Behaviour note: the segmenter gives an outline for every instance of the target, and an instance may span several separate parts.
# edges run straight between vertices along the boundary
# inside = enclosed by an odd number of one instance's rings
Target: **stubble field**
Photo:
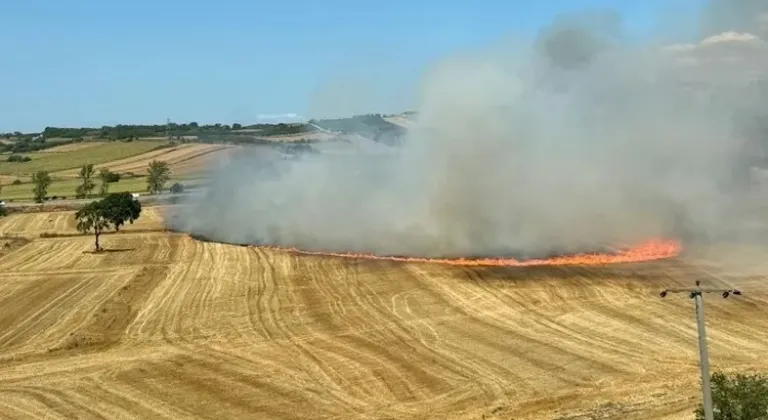
[[[763,250],[731,247],[691,251],[679,260],[605,268],[490,269],[320,258],[194,240],[185,235],[160,231],[164,208],[147,208],[138,223],[102,238],[108,253],[92,254],[92,236],[39,237],[75,234],[71,212],[15,214],[0,220],[0,236],[10,237],[0,251],[0,419],[132,418],[151,419],[208,418],[237,419],[495,419],[658,419],[689,418],[698,400],[698,364],[692,302],[684,296],[657,297],[663,287],[688,285],[698,277],[710,284],[742,287],[746,295],[735,299],[706,298],[712,366],[732,370],[768,370],[768,317],[764,267],[754,266]]]

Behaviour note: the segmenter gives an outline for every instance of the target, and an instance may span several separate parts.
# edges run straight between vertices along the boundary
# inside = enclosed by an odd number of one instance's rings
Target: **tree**
[[[34,185],[33,192],[35,202],[39,203],[43,202],[47,194],[47,190],[52,182],[52,180],[48,172],[44,170],[39,170],[33,174],[32,181]]]
[[[106,196],[108,194],[109,184],[107,178],[109,174],[109,170],[107,169],[102,169],[99,174],[99,177],[101,182],[99,194],[102,196]]]
[[[170,188],[170,193],[174,194],[178,194],[183,192],[184,190],[184,188],[182,184],[180,183],[174,183]]]
[[[126,221],[132,223],[139,218],[141,211],[141,203],[137,200],[133,199],[132,194],[128,192],[114,193],[107,195],[104,199],[100,201],[103,217],[113,225],[117,232],[120,228]]]
[[[103,231],[109,227],[109,221],[106,217],[103,204],[101,201],[95,201],[86,205],[74,214],[77,222],[76,229],[82,233],[87,233],[93,229],[95,236],[95,249],[97,253],[101,250],[99,238]]]
[[[165,184],[170,180],[171,170],[166,161],[161,161],[153,160],[148,166],[147,189],[150,194],[155,194],[162,191]]]
[[[768,419],[768,376],[759,374],[750,375],[740,374],[730,376],[716,371],[711,377],[713,408],[715,420],[763,420]],[[705,420],[704,413],[701,404],[695,412],[696,420]]]
[[[94,173],[93,164],[87,164],[83,165],[79,173],[79,178],[81,179],[81,183],[76,189],[76,197],[82,198],[89,197],[95,186],[94,182],[92,181],[92,177]]]

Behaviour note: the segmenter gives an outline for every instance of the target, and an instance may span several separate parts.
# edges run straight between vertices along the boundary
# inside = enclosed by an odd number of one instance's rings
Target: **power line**
[[[703,298],[703,293],[716,293],[721,294],[723,298],[727,298],[730,294],[737,295],[743,294],[740,290],[730,289],[719,289],[701,288],[700,281],[697,280],[695,288],[691,289],[680,288],[666,289],[659,294],[664,299],[669,293],[688,293],[689,297],[694,299],[697,322],[698,341],[700,365],[702,385],[703,403],[704,412],[706,420],[714,420],[713,405],[712,401],[709,368],[709,361],[704,317]]]

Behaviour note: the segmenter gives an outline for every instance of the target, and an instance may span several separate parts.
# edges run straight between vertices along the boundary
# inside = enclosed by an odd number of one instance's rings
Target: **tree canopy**
[[[127,222],[132,223],[139,218],[142,208],[141,203],[133,198],[131,193],[127,192],[113,193],[106,196],[101,202],[101,210],[104,216],[117,231]]]
[[[94,164],[87,164],[83,165],[79,173],[79,177],[82,183],[76,187],[76,197],[81,198],[89,197],[95,187],[95,183],[93,182],[92,178],[94,174]]]
[[[98,201],[94,201],[86,205],[75,213],[75,217],[77,222],[76,227],[79,232],[83,233],[87,233],[93,229],[95,236],[95,249],[97,252],[101,250],[99,238],[103,231],[108,228],[110,223],[105,214],[102,202]]]
[[[132,195],[127,192],[122,193],[115,193],[107,195],[104,199],[92,202],[86,205],[74,214],[77,222],[77,230],[82,233],[87,233],[93,231],[95,238],[95,249],[97,252],[101,250],[99,239],[101,234],[112,225],[117,232],[126,221],[132,223],[139,218],[141,211],[141,205],[138,201],[133,199]]]
[[[711,375],[711,384],[714,416],[714,420],[763,420],[768,419],[768,376],[761,374],[742,374],[728,375],[718,372]],[[697,420],[705,420],[703,408],[700,404],[695,413]]]
[[[32,181],[34,185],[33,192],[35,202],[42,203],[47,195],[47,190],[51,183],[52,183],[52,179],[47,171],[41,170],[34,173],[32,177]]]
[[[160,161],[154,160],[149,163],[147,171],[148,174],[147,179],[147,191],[151,194],[155,194],[160,192],[163,190],[164,186],[170,179],[171,174],[171,170],[166,161]]]

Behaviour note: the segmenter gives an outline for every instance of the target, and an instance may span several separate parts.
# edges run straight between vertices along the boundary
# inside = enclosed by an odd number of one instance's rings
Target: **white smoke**
[[[214,179],[207,199],[190,203],[173,226],[219,241],[272,244],[318,250],[370,252],[391,255],[448,256],[509,255],[537,256],[554,252],[575,251],[680,233],[682,220],[689,233],[708,238],[723,229],[723,218],[739,206],[750,157],[745,151],[754,143],[745,122],[768,104],[755,85],[766,81],[768,51],[757,33],[757,24],[702,37],[699,43],[666,46],[634,45],[624,42],[618,20],[586,15],[553,22],[532,45],[501,51],[496,47],[447,57],[428,71],[420,90],[419,120],[397,157],[362,155],[344,158],[321,154],[294,161],[275,163],[256,149],[227,165]],[[716,21],[706,18],[705,28],[716,27]],[[742,22],[735,11],[729,19]]]

